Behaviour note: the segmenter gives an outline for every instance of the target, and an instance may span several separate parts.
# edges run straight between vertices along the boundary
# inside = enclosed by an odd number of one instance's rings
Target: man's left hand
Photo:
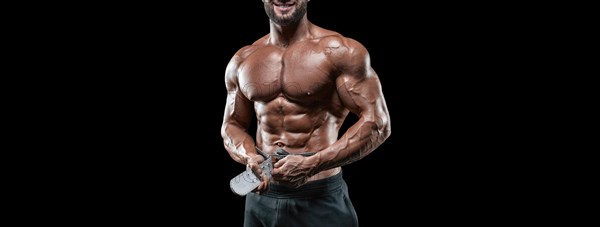
[[[306,183],[309,177],[310,177],[314,174],[313,172],[317,164],[313,159],[300,155],[288,155],[275,163],[272,172],[272,179],[280,183],[294,187],[298,187]]]

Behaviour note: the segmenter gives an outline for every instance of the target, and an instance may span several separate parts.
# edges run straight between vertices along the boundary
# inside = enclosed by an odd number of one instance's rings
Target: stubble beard
[[[280,16],[276,15],[275,11],[274,6],[272,3],[268,2],[264,3],[264,8],[266,13],[270,19],[272,21],[277,24],[281,26],[286,26],[299,22],[306,13],[307,3],[307,1],[300,1],[291,15],[286,15]]]

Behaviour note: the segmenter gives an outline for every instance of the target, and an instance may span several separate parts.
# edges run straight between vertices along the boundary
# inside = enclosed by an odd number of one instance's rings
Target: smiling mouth
[[[273,2],[274,5],[282,10],[286,10],[290,8],[290,7],[295,5],[295,2],[291,3],[281,3]]]

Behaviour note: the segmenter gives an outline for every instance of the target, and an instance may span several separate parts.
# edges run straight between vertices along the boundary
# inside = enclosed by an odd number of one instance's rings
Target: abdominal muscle
[[[287,102],[286,98],[280,97],[268,103],[256,104],[256,108],[258,121],[257,136],[257,146],[261,148],[264,152],[274,153],[277,148],[281,148],[292,154],[297,154],[307,152],[319,152],[334,143],[337,139],[338,132],[342,120],[334,116],[328,110],[321,107],[303,107],[293,103]],[[308,181],[312,181],[322,179],[333,176],[341,172],[341,167],[331,168],[318,173],[309,178]]]

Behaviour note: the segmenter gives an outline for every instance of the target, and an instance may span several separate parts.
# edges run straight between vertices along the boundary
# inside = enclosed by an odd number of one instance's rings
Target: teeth
[[[291,4],[281,3],[283,4],[274,4],[279,7],[286,8],[291,6]]]

